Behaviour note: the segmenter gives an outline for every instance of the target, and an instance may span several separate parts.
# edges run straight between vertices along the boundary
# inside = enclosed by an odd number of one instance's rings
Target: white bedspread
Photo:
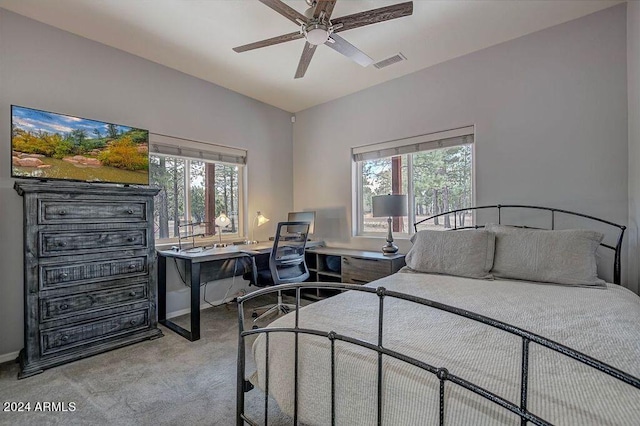
[[[502,280],[486,281],[439,275],[400,273],[369,284],[426,298],[472,311],[518,326],[576,349],[640,378],[640,298],[621,286],[609,285],[605,288],[583,288]],[[385,297],[384,346],[448,370],[519,405],[521,346],[520,338],[464,318],[417,304]],[[640,391],[566,357],[532,343],[530,347],[529,410],[554,424],[599,425],[640,425]],[[431,373],[385,357],[383,380],[383,425],[429,425],[438,423],[438,381]],[[371,351],[337,341],[336,425],[373,425],[376,421],[377,355]],[[331,331],[377,343],[377,295],[359,292],[348,292],[302,308],[300,326]],[[327,338],[301,335],[299,365],[299,419],[304,425],[330,425],[330,345]],[[447,381],[445,423],[451,425],[520,425],[518,416]],[[269,392],[286,414],[293,415],[293,335],[277,333],[270,336]],[[253,353],[258,368],[251,381],[264,390],[265,340],[262,335],[254,342]],[[294,317],[290,314],[273,322],[271,326],[293,326]]]

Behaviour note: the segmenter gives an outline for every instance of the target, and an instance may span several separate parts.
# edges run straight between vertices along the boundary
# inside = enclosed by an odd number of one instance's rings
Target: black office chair
[[[310,276],[305,260],[305,250],[308,234],[309,226],[308,222],[295,221],[297,222],[278,222],[273,248],[269,256],[269,269],[262,268],[258,265],[256,286],[261,286],[303,282]],[[295,305],[283,303],[281,291],[278,290],[277,303],[260,307],[254,309],[254,323],[274,313],[283,314],[296,309]],[[259,316],[258,311],[265,311]]]

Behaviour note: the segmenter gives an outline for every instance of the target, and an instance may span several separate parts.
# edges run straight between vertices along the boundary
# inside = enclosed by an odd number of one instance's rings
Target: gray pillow
[[[485,229],[494,232],[496,236],[495,257],[492,272],[495,277],[572,285],[589,286],[604,286],[605,282],[597,277],[596,251],[603,238],[603,234],[595,231],[578,229],[570,230],[544,230],[520,228],[493,224],[488,224]]]
[[[408,267],[419,272],[443,274],[475,278],[492,278],[490,271],[493,264],[495,237],[492,232],[481,230],[444,231],[426,230],[420,231],[413,236],[411,240],[414,244],[404,259]]]

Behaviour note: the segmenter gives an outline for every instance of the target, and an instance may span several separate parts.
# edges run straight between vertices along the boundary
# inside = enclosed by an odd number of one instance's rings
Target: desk
[[[170,250],[158,251],[158,322],[191,341],[200,340],[200,305],[201,265],[212,262],[250,256],[261,253],[269,254],[273,246],[270,242],[250,245],[232,245],[221,248],[212,248],[200,251],[192,251],[188,250],[178,251]],[[166,292],[167,258],[182,259],[185,263],[185,278],[188,282],[191,289],[190,302],[190,331],[174,323],[166,318]]]
[[[158,322],[191,341],[200,340],[200,301],[201,265],[217,261],[252,256],[271,253],[273,242],[268,241],[262,243],[247,245],[231,245],[221,248],[212,248],[200,251],[193,251],[189,250],[177,251],[172,250],[158,251]],[[185,263],[185,277],[191,289],[190,300],[190,326],[191,330],[187,330],[166,318],[166,292],[167,258],[182,259]],[[308,241],[307,247],[323,245],[323,241]]]

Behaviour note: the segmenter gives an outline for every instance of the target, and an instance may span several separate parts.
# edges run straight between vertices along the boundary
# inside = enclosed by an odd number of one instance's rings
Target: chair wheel
[[[254,325],[253,324],[252,329],[259,329],[259,326],[258,325]]]
[[[258,313],[257,312],[253,312],[251,316],[253,317],[251,318],[256,318],[258,317]]]

